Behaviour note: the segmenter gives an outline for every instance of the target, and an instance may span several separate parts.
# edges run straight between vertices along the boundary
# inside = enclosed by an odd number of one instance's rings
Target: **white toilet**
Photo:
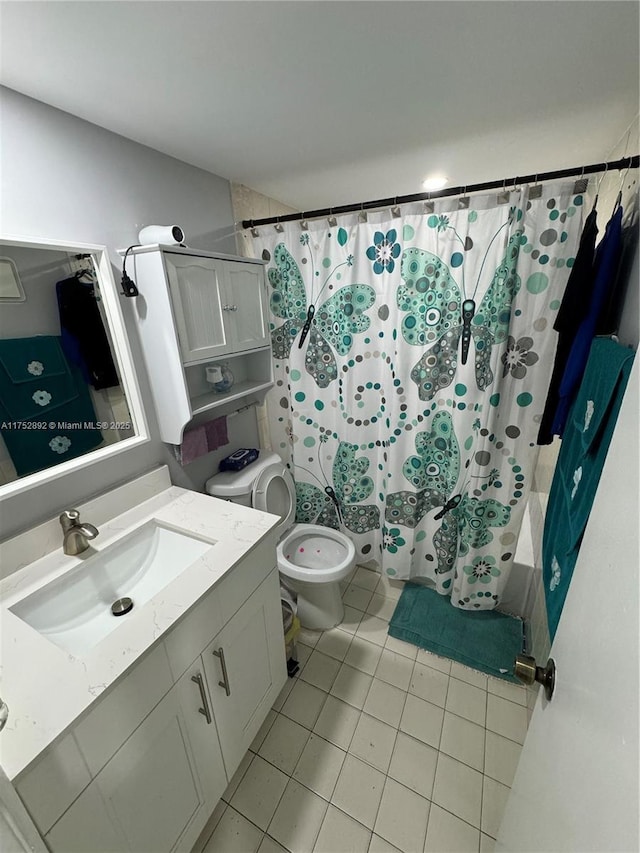
[[[295,524],[296,496],[293,478],[277,454],[262,450],[258,459],[239,472],[222,472],[209,479],[205,487],[208,494],[278,515],[283,519],[277,529],[280,535],[277,551],[277,563],[280,573],[285,576],[288,585],[298,592],[298,615],[302,626],[315,630],[324,630],[335,626],[343,620],[344,612],[339,583],[347,577],[355,566],[355,548],[350,539],[338,530],[314,524]]]

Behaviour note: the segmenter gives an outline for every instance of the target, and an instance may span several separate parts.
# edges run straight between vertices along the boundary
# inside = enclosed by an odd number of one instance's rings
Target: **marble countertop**
[[[172,486],[100,525],[100,534],[88,552],[78,557],[66,556],[60,547],[12,573],[0,582],[1,657],[0,694],[9,707],[9,720],[0,735],[0,764],[9,778],[14,779],[48,746],[52,743],[118,678],[124,673],[267,534],[279,521],[277,516]],[[79,564],[89,555],[99,552],[150,519],[215,542],[205,553],[147,603],[131,613],[118,627],[87,652],[83,658],[75,657],[54,644],[11,612],[11,606]],[[83,520],[93,521],[90,515],[82,513]]]

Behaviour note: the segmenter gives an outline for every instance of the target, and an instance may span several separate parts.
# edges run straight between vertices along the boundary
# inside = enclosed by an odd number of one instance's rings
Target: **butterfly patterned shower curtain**
[[[354,540],[359,563],[372,562],[390,577],[425,583],[450,596],[454,607],[490,610],[498,604],[508,578],[537,455],[536,439],[555,351],[553,323],[574,258],[581,228],[583,196],[574,194],[572,185],[525,188],[499,196],[443,200],[431,211],[421,203],[390,211],[342,216],[333,227],[326,219],[309,221],[304,231],[299,222],[259,227],[257,238],[244,231],[247,253],[267,260],[276,384],[268,400],[272,446],[290,466],[296,482],[298,522],[318,523],[343,530]]]

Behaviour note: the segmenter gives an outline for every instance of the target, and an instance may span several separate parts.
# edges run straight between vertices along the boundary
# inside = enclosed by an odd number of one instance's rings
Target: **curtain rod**
[[[356,212],[419,201],[431,201],[441,198],[492,189],[505,189],[519,184],[546,181],[569,177],[582,177],[589,174],[635,168],[640,165],[640,154],[613,161],[522,176],[456,187],[438,191],[418,193],[334,207],[301,212],[253,220],[242,220],[242,228],[248,228],[277,223],[339,215],[352,212]]]

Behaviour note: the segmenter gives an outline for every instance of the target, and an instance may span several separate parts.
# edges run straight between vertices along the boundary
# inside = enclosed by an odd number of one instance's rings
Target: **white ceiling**
[[[638,111],[638,2],[482,2],[403,2],[344,2],[237,2],[56,2],[2,2],[1,65],[4,85],[303,210],[421,191],[421,181],[429,172],[444,172],[454,185],[604,160]]]

